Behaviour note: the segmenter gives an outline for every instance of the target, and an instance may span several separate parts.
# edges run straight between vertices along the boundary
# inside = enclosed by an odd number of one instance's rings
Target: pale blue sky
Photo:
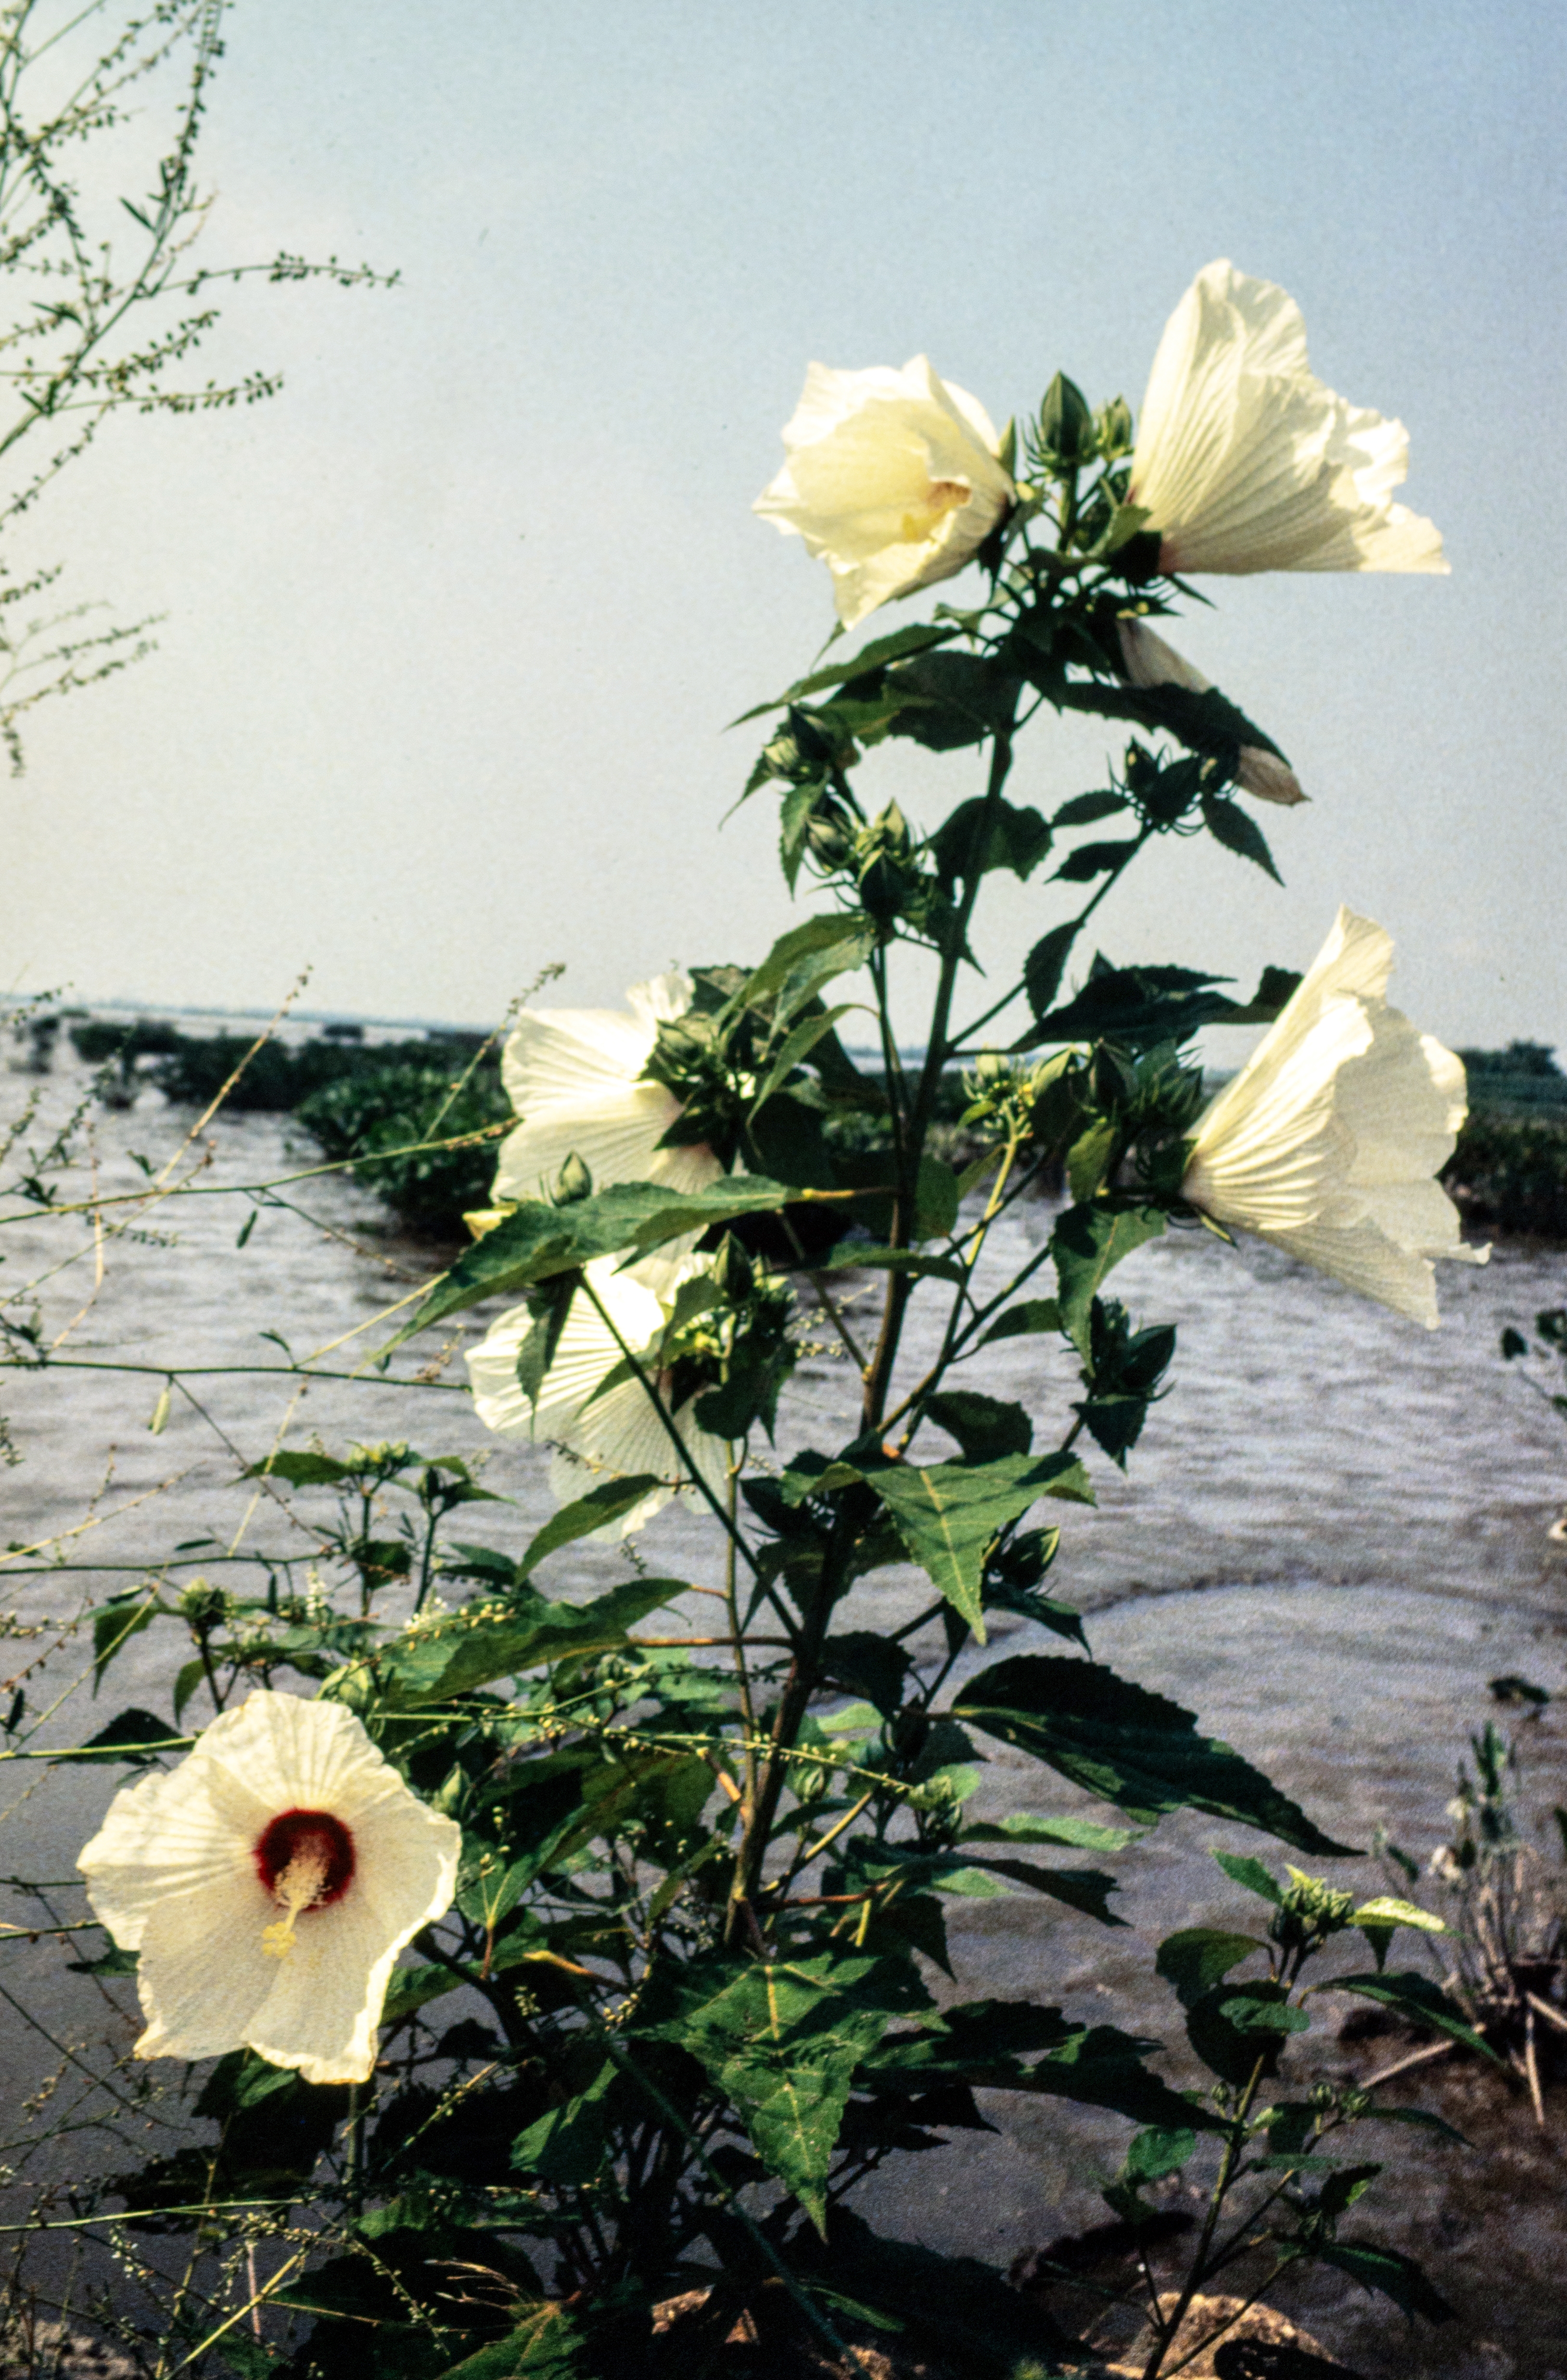
[[[239,0],[208,124],[212,259],[296,249],[401,268],[393,293],[236,292],[211,367],[282,364],[288,387],[274,404],[209,420],[121,422],[39,512],[22,555],[70,557],[65,591],[170,614],[150,662],[37,720],[26,780],[0,785],[0,983],[74,984],[79,995],[269,1006],[311,962],[310,1006],[489,1021],[546,960],[570,963],[559,997],[598,1002],[672,959],[754,958],[794,916],[771,857],[776,811],[764,795],[717,834],[755,749],[723,722],[805,667],[832,621],[826,573],[751,514],[808,362],[900,364],[919,349],[1004,419],[1065,366],[1094,396],[1140,396],[1160,328],[1196,270],[1217,254],[1284,285],[1305,310],[1315,368],[1345,396],[1403,418],[1413,437],[1408,500],[1446,533],[1451,579],[1320,576],[1207,583],[1221,609],[1178,625],[1174,641],[1278,736],[1313,801],[1269,819],[1284,892],[1204,844],[1159,855],[1103,914],[1108,950],[1254,972],[1264,960],[1304,965],[1343,898],[1386,923],[1401,946],[1394,997],[1448,1039],[1567,1038],[1566,888],[1556,713],[1563,568],[1563,46],[1554,8],[1154,0],[1107,13],[1046,0],[459,0],[436,11],[401,0]],[[1103,780],[1104,733],[1042,722],[1023,749],[1017,797],[1050,802]],[[878,759],[873,777],[927,825],[972,787],[968,763]],[[1002,893],[990,944],[998,971],[1062,912],[1040,886]]]

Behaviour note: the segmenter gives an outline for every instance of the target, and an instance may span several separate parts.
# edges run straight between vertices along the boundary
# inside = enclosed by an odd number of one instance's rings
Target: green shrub
[[[1456,1148],[1440,1179],[1467,1220],[1508,1232],[1567,1240],[1567,1120],[1483,1112],[1470,1117],[1459,1134]]]
[[[327,1086],[395,1066],[438,1066],[446,1051],[466,1056],[480,1045],[480,1037],[421,1038],[372,1049],[321,1038],[290,1045],[270,1039],[255,1051],[224,1102],[227,1109],[243,1111],[290,1111]],[[224,1033],[207,1037],[175,1035],[175,1047],[151,1069],[152,1078],[174,1103],[205,1107],[215,1098],[254,1044],[254,1035]]]
[[[381,1156],[431,1139],[445,1143],[509,1119],[511,1112],[493,1059],[485,1061],[454,1095],[452,1072],[428,1062],[400,1062],[354,1070],[312,1093],[297,1110],[297,1120],[331,1160],[355,1160],[354,1175],[376,1191],[408,1232],[440,1239],[460,1239],[464,1210],[487,1204],[496,1164],[496,1137],[459,1147],[424,1147],[412,1155]]]

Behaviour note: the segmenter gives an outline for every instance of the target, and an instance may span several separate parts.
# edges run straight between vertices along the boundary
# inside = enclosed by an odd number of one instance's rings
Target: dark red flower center
[[[323,1811],[296,1808],[271,1819],[256,1844],[254,1853],[257,1873],[265,1889],[276,1899],[280,1882],[291,1869],[297,1878],[315,1870],[320,1879],[309,1903],[311,1908],[324,1907],[341,1897],[354,1877],[357,1864],[353,1836],[338,1817]]]

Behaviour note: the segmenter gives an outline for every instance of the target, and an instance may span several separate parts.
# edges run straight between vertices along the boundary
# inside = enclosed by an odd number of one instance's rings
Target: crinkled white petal
[[[1170,683],[1198,694],[1210,690],[1211,683],[1142,619],[1127,616],[1117,623],[1125,674],[1134,686],[1148,689]],[[1280,757],[1258,747],[1241,747],[1236,780],[1242,789],[1258,798],[1291,807],[1307,800],[1293,771]]]
[[[1282,1014],[1247,1063],[1209,1106],[1198,1125],[1182,1190],[1186,1198],[1222,1223],[1254,1232],[1367,1295],[1431,1328],[1438,1322],[1433,1266],[1439,1257],[1484,1262],[1489,1251],[1463,1245],[1457,1211],[1435,1178],[1452,1152],[1466,1110],[1464,1069],[1454,1055],[1385,1003],[1393,945],[1382,929],[1342,907],[1327,943]]]
[[[982,406],[967,392],[941,380],[922,355],[903,368],[843,372],[813,362],[795,415],[783,432],[788,460],[753,508],[784,532],[802,536],[811,554],[826,560],[833,575],[836,606],[844,626],[852,626],[882,602],[950,577],[966,565],[1014,499],[1013,482],[997,459],[999,438]]]
[[[550,1441],[558,1449],[550,1484],[559,1501],[575,1500],[601,1477],[650,1475],[667,1484],[601,1535],[625,1536],[638,1528],[692,1477],[692,1463],[715,1488],[727,1481],[728,1444],[697,1427],[692,1399],[674,1417],[690,1462],[681,1465],[670,1437],[639,1381],[626,1378],[601,1394],[602,1384],[623,1361],[623,1345],[651,1367],[674,1297],[682,1281],[705,1269],[700,1259],[660,1255],[629,1270],[618,1270],[619,1257],[598,1259],[584,1269],[603,1314],[582,1290],[574,1296],[535,1407],[517,1381],[516,1362],[532,1320],[525,1305],[500,1317],[467,1358],[478,1416],[496,1434]]]
[[[120,1791],[79,1860],[92,1909],[120,1946],[140,1951],[138,1987],[147,2024],[137,2053],[194,2059],[245,2046],[318,2082],[362,2081],[370,2073],[385,1985],[397,1953],[421,1926],[445,1913],[455,1888],[461,1829],[419,1802],[374,1747],[356,1716],[339,1705],[261,1690],[211,1723],[183,1763]],[[272,1819],[300,1808],[336,1817],[354,1839],[355,1874],[338,1901],[299,1913],[292,1949],[280,1959],[265,1952],[261,1937],[280,1911],[257,1872],[256,1847]]]
[[[503,1053],[503,1080],[520,1122],[502,1144],[492,1195],[498,1200],[526,1200],[546,1196],[570,1156],[577,1155],[589,1169],[596,1190],[624,1181],[648,1181],[683,1191],[698,1189],[723,1171],[711,1150],[699,1145],[662,1148],[658,1144],[681,1113],[680,1102],[663,1084],[639,1079],[653,1050],[660,1023],[674,1021],[689,1008],[694,986],[684,971],[674,970],[629,990],[630,1014],[600,1010],[523,1011]]]
[[[1408,440],[1402,424],[1342,401],[1310,372],[1300,310],[1279,286],[1238,273],[1223,259],[1201,271],[1172,316],[1159,345],[1143,407],[1131,471],[1131,496],[1162,537],[1164,568],[1176,573],[1242,573],[1268,569],[1332,569],[1446,572],[1439,534],[1432,524],[1391,501],[1406,474]]]

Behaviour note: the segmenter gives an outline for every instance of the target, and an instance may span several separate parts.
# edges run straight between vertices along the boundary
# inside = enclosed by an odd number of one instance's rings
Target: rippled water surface
[[[1194,1708],[1343,1840],[1364,1844],[1379,1822],[1422,1854],[1439,1839],[1456,1755],[1487,1711],[1486,1681],[1509,1670],[1567,1691],[1567,1550],[1547,1535],[1567,1495],[1567,1431],[1498,1354],[1499,1333],[1567,1292],[1563,1256],[1502,1246],[1485,1269],[1446,1269],[1441,1330],[1427,1334],[1254,1244],[1232,1251],[1205,1232],[1179,1232],[1138,1251],[1112,1283],[1139,1321],[1178,1324],[1173,1390],[1153,1412],[1126,1478],[1092,1453],[1099,1509],[1058,1508],[1064,1541],[1051,1588],[1087,1611],[1095,1655]],[[543,1451],[488,1439],[461,1390],[460,1338],[419,1344],[429,1379],[401,1393],[370,1378],[309,1383],[224,1367],[282,1364],[273,1330],[295,1354],[350,1371],[394,1327],[370,1318],[411,1293],[430,1258],[385,1238],[372,1201],[334,1175],[292,1184],[259,1212],[244,1249],[235,1246],[249,1202],[211,1193],[311,1162],[273,1118],[221,1122],[195,1196],[162,1202],[104,1247],[101,1290],[91,1232],[77,1220],[30,1221],[0,1231],[7,1290],[65,1263],[39,1293],[49,1337],[77,1319],[59,1353],[80,1368],[0,1374],[0,1402],[22,1460],[0,1472],[0,1540],[71,1564],[43,1572],[26,1552],[0,1559],[0,1605],[24,1622],[64,1621],[177,1541],[200,1537],[299,1557],[310,1548],[285,1508],[238,1473],[274,1447],[388,1436],[485,1459],[484,1483],[515,1502],[476,1509],[467,1535],[516,1549],[549,1513]],[[1168,2033],[1170,2012],[1148,1982],[1150,1941],[1172,1924],[1238,1915],[1206,1847],[1257,1841],[1184,1815],[1120,1862],[1127,1931],[1108,1934],[1022,1900],[955,1905],[952,1931],[963,1987],[1055,1995],[1071,2007]],[[922,2159],[883,2186],[886,2211],[907,2231],[1003,2257],[1079,2216],[1093,2123],[997,2107],[1001,2134],[936,2177]],[[63,1877],[113,1786],[103,1775],[12,1763],[0,1769],[6,1871]],[[73,1641],[25,1682],[31,1706],[63,1694],[46,1742],[81,1741],[126,1701],[164,1707],[172,1644],[150,1633],[130,1644],[95,1705]],[[965,1376],[970,1385],[1026,1401],[1048,1437],[1076,1387],[1071,1365],[1041,1341],[990,1349]],[[133,1150],[160,1169],[188,1123],[152,1096],[94,1126],[100,1191],[145,1189]],[[779,1444],[832,1448],[852,1433],[856,1387],[847,1360],[824,1349],[802,1365]],[[47,1945],[30,1989],[54,2029],[102,2027],[100,1998]],[[981,1793],[990,1808],[1061,1807],[1072,1799],[1052,1775],[996,1746]],[[711,1575],[715,1551],[702,1520],[671,1511],[642,1541],[659,1571]],[[912,1572],[859,1592],[849,1624],[897,1625],[929,1600],[928,1584]],[[990,1260],[998,1286],[1049,1233],[1050,1210],[1031,1206],[998,1230]],[[1532,1737],[1533,1780],[1542,1803],[1567,1802],[1562,1735],[1552,1711]],[[597,1546],[554,1564],[556,1591],[587,1592],[624,1573],[618,1552]],[[213,1367],[176,1392],[161,1435],[147,1426],[171,1362]],[[911,1378],[931,1354],[930,1325],[915,1327],[907,1354]],[[54,1641],[43,1634],[7,1647],[17,1672]],[[0,1075],[0,1113],[16,1111],[29,1084]],[[63,1072],[43,1087],[56,1112],[76,1086]],[[31,2048],[15,2042],[13,2071],[34,2070]]]

